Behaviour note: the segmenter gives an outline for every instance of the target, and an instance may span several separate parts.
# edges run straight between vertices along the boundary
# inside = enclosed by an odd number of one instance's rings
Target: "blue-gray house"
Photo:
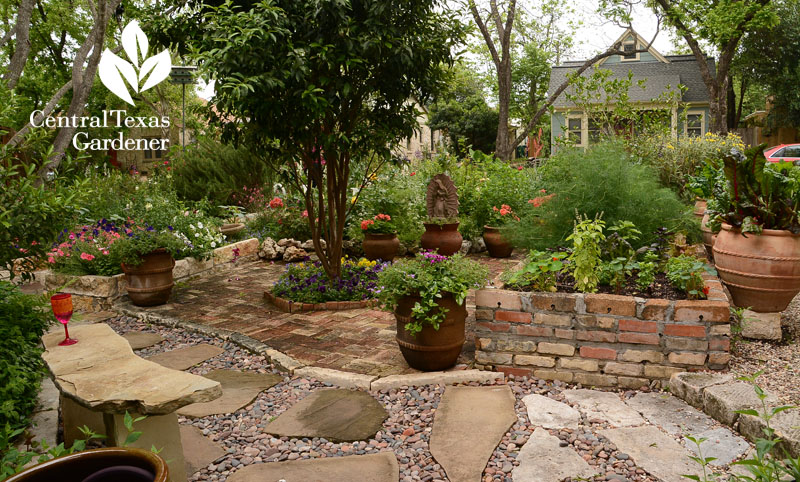
[[[670,126],[673,136],[703,136],[709,129],[709,96],[701,75],[697,61],[693,55],[662,55],[652,47],[643,52],[635,52],[646,47],[649,43],[629,28],[617,41],[628,54],[607,57],[585,71],[582,76],[592,75],[593,69],[605,69],[611,71],[611,79],[627,79],[630,73],[633,78],[628,92],[629,102],[640,110],[671,109]],[[551,144],[556,151],[559,138],[569,137],[576,146],[585,147],[594,142],[598,128],[587,113],[570,101],[567,94],[574,87],[570,86],[554,103],[551,118]],[[582,65],[584,61],[571,61],[552,68],[548,92],[553,92],[566,80],[568,75]],[[666,107],[656,101],[663,94],[671,91],[678,102]],[[714,61],[710,59],[713,72]]]

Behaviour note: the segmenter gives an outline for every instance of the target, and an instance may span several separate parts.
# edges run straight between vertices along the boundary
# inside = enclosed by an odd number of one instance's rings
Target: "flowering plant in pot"
[[[404,259],[384,269],[378,276],[378,287],[374,292],[386,309],[394,312],[397,322],[397,340],[404,357],[411,367],[428,371],[445,369],[454,365],[461,351],[465,338],[465,321],[467,314],[465,303],[469,290],[483,287],[489,277],[487,268],[460,255],[448,257],[427,251],[417,254],[413,259]]]
[[[723,156],[725,181],[714,188],[714,198],[708,202],[709,228],[719,233],[713,247],[714,259],[722,281],[726,284],[737,306],[750,307],[755,311],[766,312],[782,311],[800,290],[800,219],[797,212],[800,207],[800,171],[790,163],[767,163],[763,157],[763,144],[744,153],[734,147]]]
[[[370,260],[376,260],[381,259],[387,261],[391,261],[396,257],[399,246],[399,241],[396,234],[396,227],[390,215],[381,213],[374,216],[373,218],[362,220],[360,226],[364,235],[363,248],[365,257]]]
[[[513,250],[513,245],[501,235],[501,228],[520,219],[514,212],[510,206],[506,204],[502,204],[500,208],[493,206],[491,211],[487,220],[487,224],[484,228],[483,238],[490,256],[497,258],[505,258],[510,256]]]

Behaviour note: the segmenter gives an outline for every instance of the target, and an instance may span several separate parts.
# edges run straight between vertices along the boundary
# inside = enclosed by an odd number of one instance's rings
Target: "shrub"
[[[335,280],[329,279],[319,262],[306,262],[287,265],[287,270],[274,285],[272,291],[274,295],[297,302],[310,303],[320,303],[330,301],[358,301],[374,298],[372,292],[377,286],[378,274],[386,265],[364,259],[355,261],[344,257],[342,265],[342,273],[340,278]]]
[[[563,149],[542,168],[542,181],[551,197],[545,201],[543,197],[521,220],[508,228],[505,234],[519,247],[541,250],[561,245],[572,230],[572,222],[576,212],[592,218],[602,213],[606,223],[612,225],[622,221],[630,221],[644,234],[632,243],[635,249],[649,244],[656,239],[654,232],[663,225],[675,231],[686,230],[691,240],[699,239],[699,224],[691,215],[691,209],[682,203],[674,192],[661,186],[655,173],[650,167],[634,163],[620,142],[607,142],[595,146],[586,152],[578,149]]]

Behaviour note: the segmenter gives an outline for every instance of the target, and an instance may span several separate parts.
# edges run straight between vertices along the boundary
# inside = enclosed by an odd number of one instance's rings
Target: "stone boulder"
[[[295,262],[302,261],[308,257],[308,253],[304,250],[298,247],[292,246],[287,246],[283,254],[283,260],[287,262]]]
[[[459,250],[459,254],[466,255],[471,251],[472,246],[472,242],[468,240],[462,240],[462,244],[460,249]]]
[[[284,238],[277,242],[277,245],[281,247],[287,248],[291,246],[298,248],[301,248],[301,242],[298,241],[294,239]]]
[[[485,243],[482,237],[479,237],[472,240],[472,245],[471,245],[469,253],[478,253],[486,251],[486,248]]]
[[[259,249],[258,256],[263,259],[270,260],[275,260],[280,259],[283,251],[277,244],[273,239],[268,237],[262,243]]]
[[[299,247],[307,251],[312,252],[315,250],[314,243],[313,245],[313,240],[309,239],[301,244]],[[326,247],[326,242],[324,239],[320,239],[320,243],[322,248],[325,249]]]

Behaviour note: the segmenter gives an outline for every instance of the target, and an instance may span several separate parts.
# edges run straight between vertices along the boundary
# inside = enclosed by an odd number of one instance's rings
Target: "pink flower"
[[[308,216],[308,210],[304,210],[302,214],[302,216],[307,218]]]
[[[84,252],[85,253],[81,253],[80,258],[84,260],[91,261],[96,257],[92,255]]]
[[[74,233],[70,233],[69,235],[69,239],[71,240],[75,240],[76,238]]]
[[[64,256],[64,252],[60,249],[58,249],[57,252],[58,256]]]
[[[53,257],[49,257],[48,259],[48,263],[52,263],[51,264],[55,263],[55,259]]]
[[[518,171],[522,171],[523,169],[523,167],[522,166],[518,166],[517,169]]]

